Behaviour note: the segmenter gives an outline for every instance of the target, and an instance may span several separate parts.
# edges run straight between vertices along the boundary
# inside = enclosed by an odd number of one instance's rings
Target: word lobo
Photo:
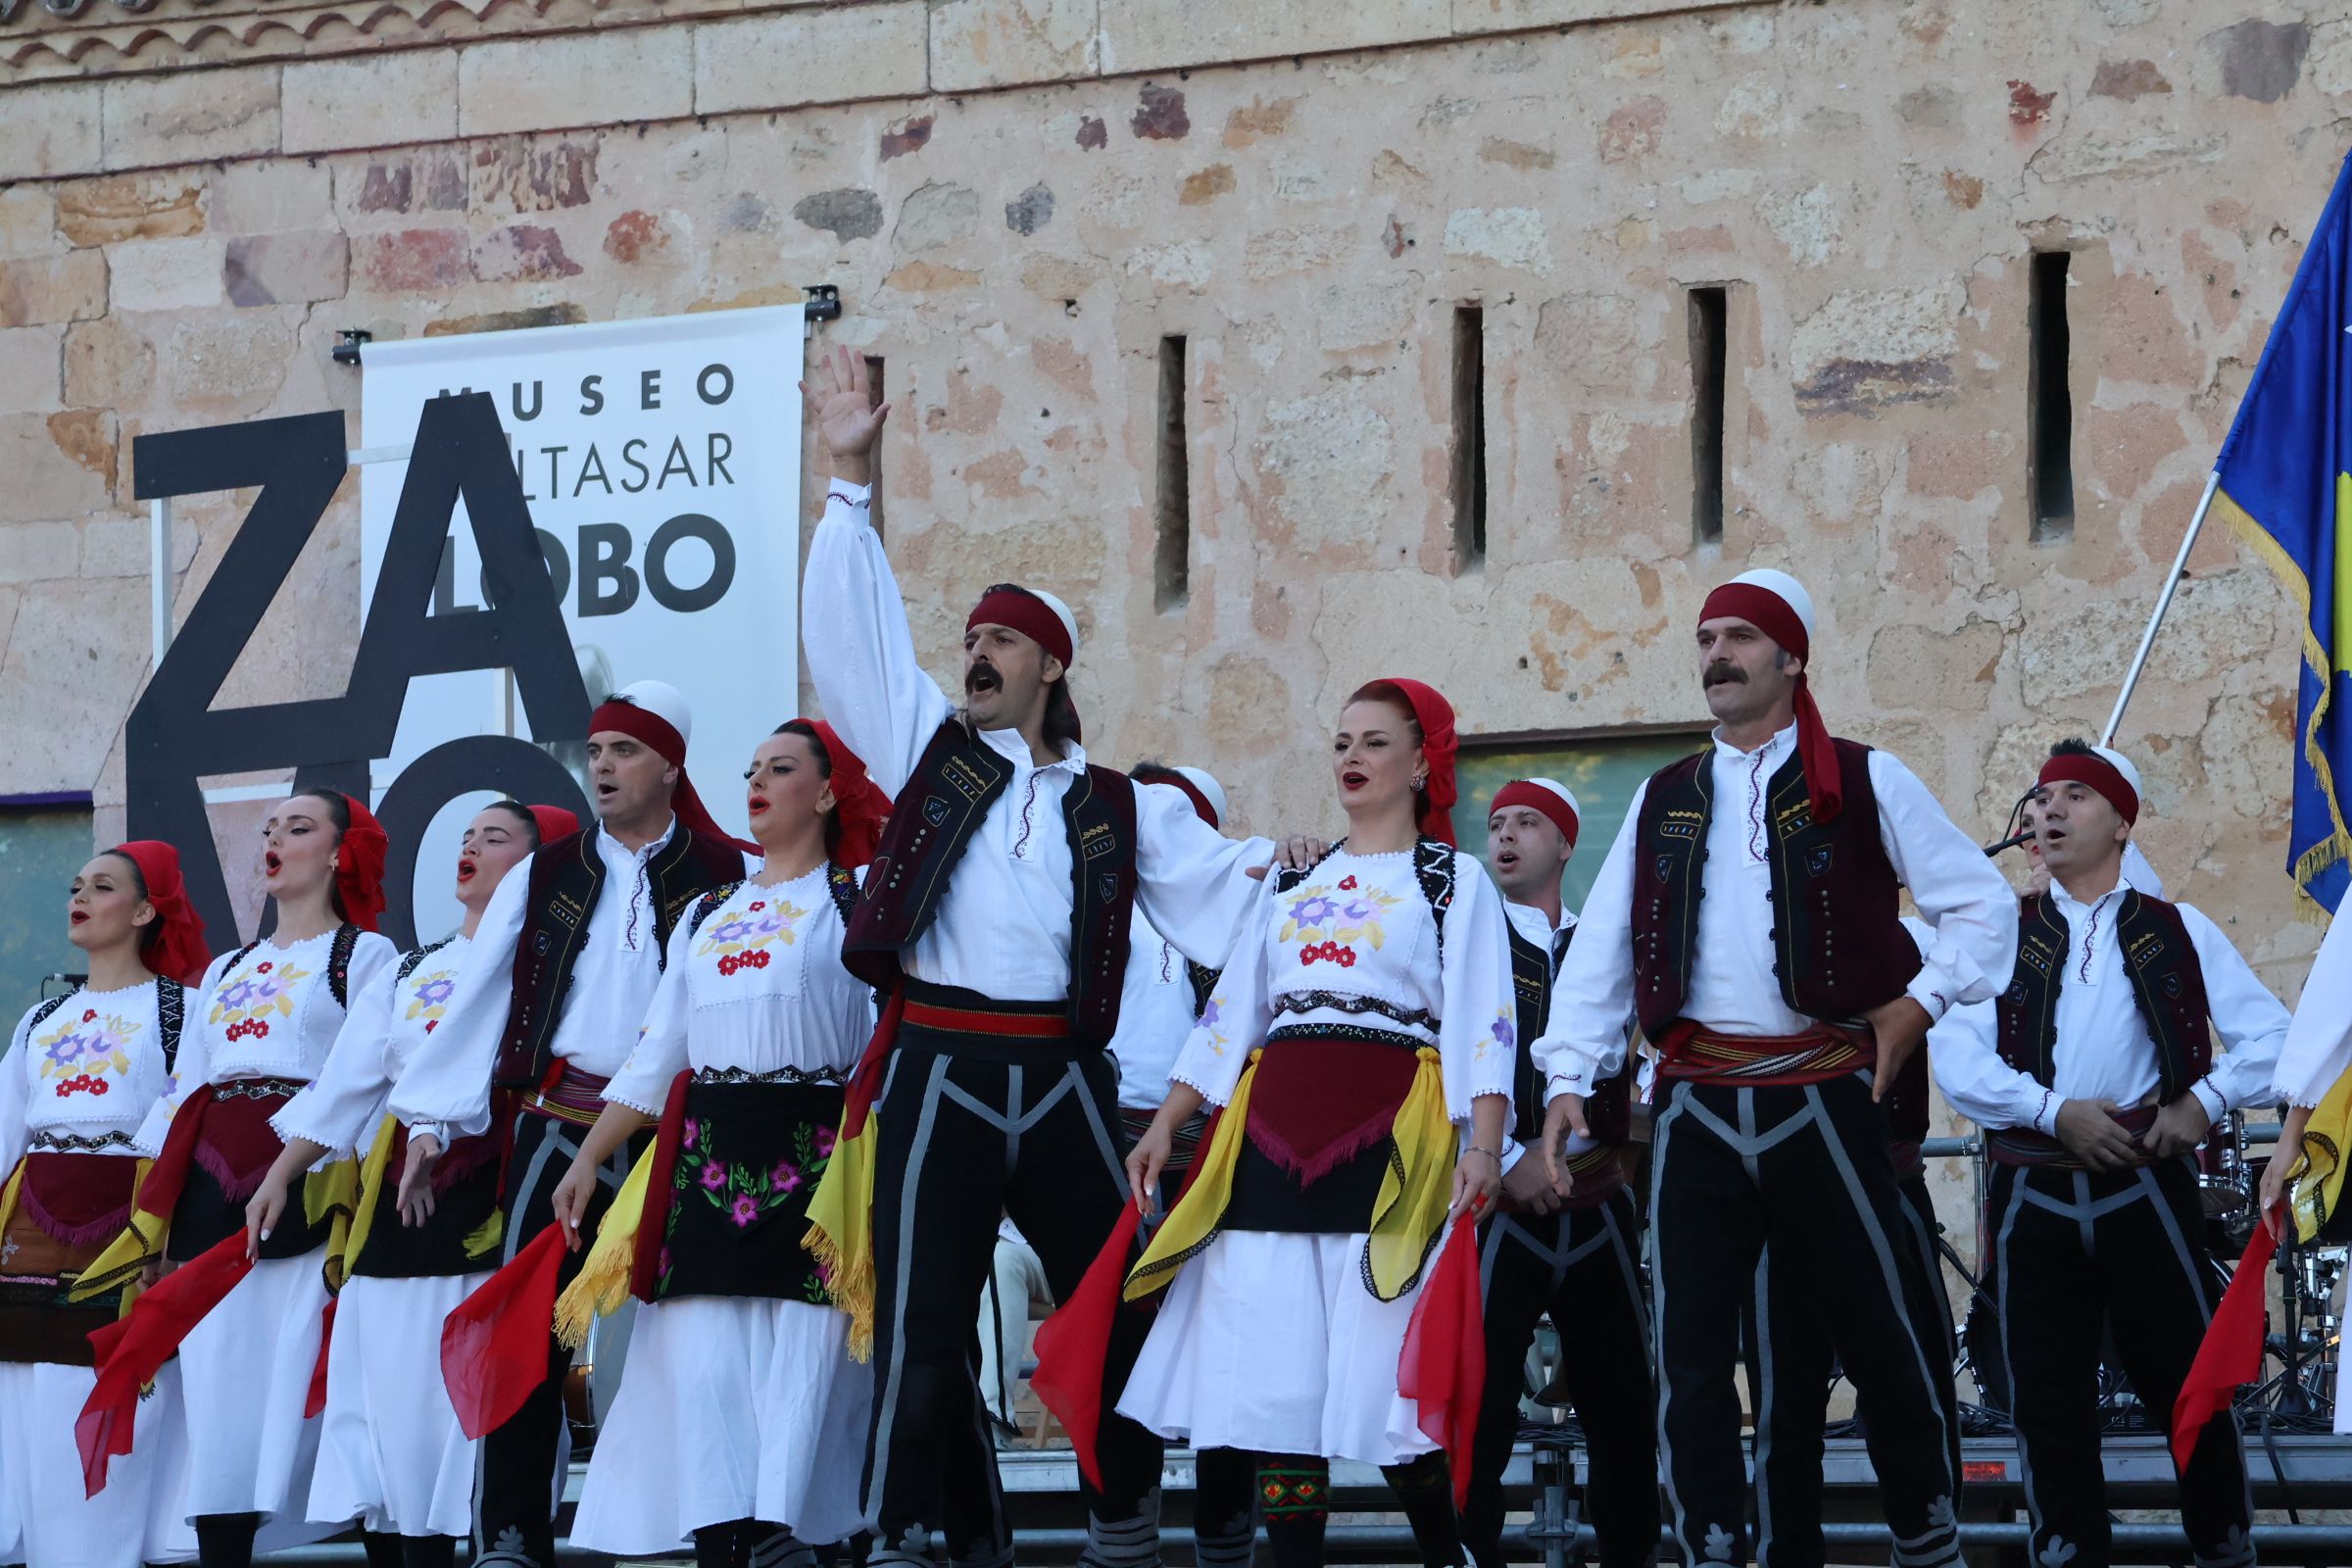
[[[701,513],[683,513],[662,522],[646,542],[640,564],[633,564],[637,544],[626,524],[615,522],[588,523],[576,528],[576,549],[569,552],[556,534],[544,528],[535,529],[536,543],[545,560],[554,597],[560,604],[573,586],[573,562],[577,562],[576,614],[582,618],[621,613],[635,606],[643,589],[663,609],[679,613],[709,610],[724,597],[736,574],[737,553],[733,538],[717,519]],[[433,613],[443,615],[481,610],[491,599],[485,566],[477,600],[461,597],[454,540],[441,562],[434,588]]]
[[[237,929],[201,792],[205,777],[293,767],[297,789],[332,788],[365,798],[370,759],[390,756],[405,695],[416,677],[479,669],[512,669],[532,734],[543,742],[585,740],[591,709],[560,611],[560,597],[512,463],[490,393],[437,396],[424,404],[395,517],[343,695],[218,710],[212,706],[342,481],[347,466],[343,414],[329,412],[136,437],[133,447],[135,494],[141,501],[258,487],[252,507],[128,717],[125,747],[128,835],[179,844],[190,893],[219,943]],[[461,794],[497,788],[518,799],[589,809],[570,774],[537,744],[502,736],[471,736],[443,743],[408,763],[375,808],[392,842],[383,931],[401,948],[415,944],[412,893],[416,848],[433,814]],[[436,618],[432,613],[452,521],[462,500],[482,565],[478,612]],[[732,575],[732,548],[703,539],[711,552]]]

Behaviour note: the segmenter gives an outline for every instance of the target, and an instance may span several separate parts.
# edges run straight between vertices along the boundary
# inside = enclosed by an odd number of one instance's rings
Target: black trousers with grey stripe
[[[1622,1189],[1599,1203],[1545,1215],[1499,1213],[1481,1229],[1481,1253],[1487,1378],[1473,1448],[1473,1473],[1461,1518],[1463,1542],[1480,1568],[1503,1568],[1504,1498],[1501,1480],[1518,1430],[1525,1359],[1539,1321],[1548,1310],[1562,1343],[1561,1375],[1586,1439],[1589,1483],[1584,1492],[1585,1511],[1595,1529],[1601,1568],[1647,1564],[1656,1553],[1659,1530],[1654,1385],[1648,1312],[1639,1269],[1639,1224],[1632,1192]]]
[[[556,1561],[553,1521],[559,1492],[557,1466],[564,1432],[563,1384],[573,1354],[549,1333],[547,1376],[510,1420],[486,1434],[481,1442],[475,1510],[477,1568],[552,1568]],[[586,1129],[539,1115],[516,1111],[507,1189],[502,1265],[553,1221],[553,1196],[576,1156]],[[651,1137],[641,1134],[603,1166],[580,1230],[582,1249],[564,1253],[558,1280],[566,1287],[576,1274],[630,1162],[650,1145]]]
[[[1856,1394],[1898,1568],[1943,1568],[1960,1563],[1953,1478],[1936,1366],[1942,1348],[1922,1343],[1911,1312],[1921,1267],[1887,1151],[1888,1131],[1863,1073],[1812,1085],[1748,1087],[1687,1080],[1668,1084],[1653,1125],[1653,1273],[1662,1385],[1660,1446],[1674,1532],[1690,1564],[1745,1562],[1747,1477],[1737,1385],[1742,1310],[1750,1303],[1758,1265],[1768,1245],[1773,1265],[1813,1283],[1807,1305],[1824,1326]]]
[[[1755,1278],[1756,1321],[1772,1326],[1769,1341],[1751,1332],[1747,1350],[1750,1385],[1756,1407],[1757,1559],[1762,1568],[1817,1568],[1828,1560],[1822,1523],[1824,1441],[1830,1396],[1838,1371],[1836,1349],[1812,1307],[1821,1283],[1793,1269],[1776,1268],[1769,1249]],[[1902,1243],[1918,1252],[1922,1285],[1912,1303],[1914,1331],[1930,1350],[1937,1395],[1946,1416],[1948,1457],[1955,1476],[1960,1468],[1958,1404],[1953,1372],[1958,1344],[1936,1248],[1937,1221],[1924,1173],[1901,1178],[1899,1187],[1910,1222]]]
[[[873,1562],[928,1561],[935,1530],[981,1523],[974,1510],[951,1505],[943,1480],[974,1452],[981,1420],[970,1359],[975,1306],[987,1280],[1000,1219],[1008,1214],[1040,1256],[1055,1299],[1068,1300],[1128,1201],[1116,1103],[1116,1064],[1101,1051],[1076,1052],[1055,1043],[944,1034],[909,1026],[902,1029],[880,1101],[873,1222],[876,1268],[875,1400],[866,1460],[864,1511],[878,1531]],[[1104,1487],[1086,1490],[1091,1542],[1081,1561],[1102,1566],[1156,1561],[1161,1442],[1112,1408],[1150,1327],[1142,1313],[1122,1311],[1111,1340],[1098,1446]],[[950,1557],[985,1557],[991,1544],[958,1541],[951,1528]]]
[[[2109,1331],[2124,1371],[2155,1426],[2169,1432],[2173,1407],[2218,1299],[2215,1277],[2193,1245],[2204,1221],[2192,1162],[2182,1156],[2132,1171],[2100,1172],[1995,1165],[1987,1211],[1994,1230],[2002,1338],[2014,1381],[2014,1409],[2031,1525],[2033,1560],[2075,1568],[2102,1568],[2111,1560],[2109,1519],[2104,1502],[2097,1389],[2103,1331]],[[2254,1561],[2247,1473],[2235,1419],[2226,1411],[2208,1423],[2180,1481],[2181,1520],[2198,1563],[2209,1568],[2248,1568]]]

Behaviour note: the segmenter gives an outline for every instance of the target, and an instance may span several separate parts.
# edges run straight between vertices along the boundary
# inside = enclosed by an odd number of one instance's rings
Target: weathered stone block
[[[111,275],[110,300],[113,310],[129,312],[199,309],[220,305],[223,300],[222,264],[223,242],[208,237],[131,242],[109,247]]]
[[[92,320],[78,321],[67,328],[64,340],[64,399],[76,407],[127,408],[143,402],[154,382],[154,354],[146,339],[122,318],[111,316]]]
[[[56,325],[0,329],[0,388],[4,388],[7,405],[15,411],[28,413],[46,412],[60,407],[63,381],[63,334]]]
[[[1492,261],[1504,266],[1542,272],[1550,270],[1551,261],[1543,213],[1535,209],[1512,208],[1492,210],[1464,209],[1450,213],[1443,239],[1446,255]]]
[[[482,237],[472,248],[472,269],[483,281],[545,281],[576,276],[583,270],[567,256],[562,237],[555,229],[535,224],[514,224]]]
[[[333,212],[332,174],[331,166],[322,160],[290,158],[238,162],[211,172],[208,212],[217,231],[231,234],[270,233],[304,229],[331,222]]]
[[[94,172],[103,168],[102,87],[95,81],[33,85],[12,85],[0,93],[0,180],[36,179]]]
[[[437,293],[472,279],[467,234],[460,228],[405,229],[363,236],[358,240],[357,263],[361,287],[379,293]]]
[[[876,192],[861,188],[844,188],[813,193],[800,200],[793,208],[793,217],[808,226],[833,233],[838,240],[847,241],[872,237],[880,232],[883,217],[881,202]]]
[[[0,524],[59,521],[70,535],[75,519],[108,504],[109,478],[95,473],[61,443],[50,422],[63,416],[25,413],[0,416],[0,470],[8,473],[8,483],[0,486]],[[16,578],[74,575],[76,547],[43,544],[44,535],[26,535],[25,553],[30,559],[15,568]],[[5,559],[16,553],[11,530],[0,536],[0,574],[10,570]]]
[[[23,183],[0,189],[0,257],[45,255],[57,246],[53,187],[44,184]]]
[[[791,11],[697,25],[694,34],[692,108],[698,115],[921,94],[927,87],[927,7],[919,0],[890,0],[822,12]]]
[[[1867,661],[1868,684],[1873,703],[1882,709],[1942,713],[1950,711],[1984,712],[1989,706],[1993,682],[2004,645],[1999,625],[1973,617],[1955,631],[1943,633],[1922,625],[1896,622],[1881,626],[1871,640]]]
[[[56,232],[74,246],[95,246],[124,241],[185,237],[201,233],[207,224],[202,181],[174,172],[115,175],[67,183],[56,191]]]
[[[919,187],[905,200],[892,241],[899,252],[924,252],[946,248],[968,236],[978,224],[979,197],[969,186],[933,182]]]
[[[282,147],[288,154],[445,141],[458,134],[460,51],[441,48],[380,52],[286,65],[282,79]]]
[[[78,542],[75,524],[68,520],[44,520],[36,521],[6,521],[0,528],[0,582],[37,581],[74,575],[78,564]],[[0,427],[0,447],[14,446],[12,430]]]
[[[195,411],[224,416],[252,416],[266,409],[287,376],[297,346],[291,326],[276,313],[243,312],[193,318],[178,322],[161,357],[165,393]]]
[[[257,156],[277,150],[280,131],[278,71],[273,68],[195,71],[113,77],[103,83],[104,168],[118,170]]]
[[[459,129],[466,137],[684,117],[694,108],[693,41],[686,27],[625,27],[601,33],[535,37],[469,47],[459,55]]]
[[[106,313],[108,266],[103,252],[89,250],[0,263],[0,327],[89,319]]]
[[[315,230],[306,232],[248,236],[228,240],[222,273],[228,299],[233,306],[249,307],[280,303],[313,303],[342,298],[348,288],[350,248],[348,237],[336,230]]]
[[[0,670],[0,727],[18,741],[0,752],[0,793],[94,788],[117,737],[112,722],[59,722],[61,694],[71,702],[70,713],[110,715],[126,710],[151,656],[145,625],[147,600],[145,584],[118,579],[52,584],[22,596]],[[10,556],[14,541],[0,542],[0,561]]]
[[[1356,0],[1343,5],[1321,0],[1124,0],[1104,8],[1101,21],[1102,71],[1123,74],[1167,70],[1214,61],[1254,59],[1383,46],[1444,37],[1452,31],[1452,0]]]
[[[1099,0],[944,0],[930,14],[930,84],[934,91],[953,92],[1090,76],[1099,74]]]

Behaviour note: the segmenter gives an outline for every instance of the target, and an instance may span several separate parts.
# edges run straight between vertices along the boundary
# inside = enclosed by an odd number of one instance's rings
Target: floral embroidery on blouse
[[[1478,1045],[1476,1055],[1482,1059],[1491,1048],[1514,1056],[1516,1052],[1516,1033],[1515,1022],[1511,1014],[1507,1012],[1499,1012],[1490,1031],[1491,1040],[1481,1040]]]
[[[747,969],[765,969],[770,962],[770,944],[793,945],[798,941],[795,927],[810,913],[784,899],[760,899],[706,927],[696,956],[719,954],[717,968],[721,975],[731,976]]]
[[[1199,1016],[1196,1027],[1204,1032],[1213,1053],[1222,1056],[1229,1042],[1229,1036],[1221,1026],[1226,1004],[1223,995],[1212,995]]]
[[[1360,943],[1378,951],[1385,944],[1385,916],[1403,901],[1380,888],[1360,888],[1352,874],[1338,884],[1314,884],[1298,890],[1288,898],[1286,917],[1276,939],[1283,944],[1298,944],[1298,960],[1303,966],[1328,961],[1346,968],[1353,967],[1358,957],[1354,945]]]
[[[270,1033],[270,1015],[291,1017],[295,1011],[291,993],[297,983],[313,975],[292,962],[278,963],[266,959],[223,981],[217,991],[209,1021],[215,1024],[226,1023],[225,1038],[233,1042],[247,1037],[264,1038]]]
[[[75,1015],[70,1015],[46,1034],[33,1039],[30,1046],[41,1054],[40,1078],[58,1080],[51,1092],[60,1099],[85,1093],[102,1097],[111,1091],[104,1073],[127,1074],[131,1069],[127,1049],[137,1035],[136,1025],[121,1016],[84,1007]]]
[[[446,1005],[454,990],[457,968],[432,971],[419,977],[413,976],[409,989],[410,1004],[404,1016],[408,1020],[425,1018],[424,1032],[430,1034],[446,1014]]]

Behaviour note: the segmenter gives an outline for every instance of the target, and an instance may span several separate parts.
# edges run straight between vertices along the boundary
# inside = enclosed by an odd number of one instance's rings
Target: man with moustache
[[[852,1085],[842,1137],[811,1210],[811,1240],[853,1323],[853,1347],[869,1334],[877,1374],[864,1504],[878,1535],[873,1564],[928,1564],[933,1533],[950,1511],[941,1492],[947,1455],[984,1446],[967,1348],[1001,1218],[1008,1215],[1041,1256],[1054,1297],[1067,1300],[1127,1204],[1114,1062],[1105,1050],[1119,1023],[1135,908],[1188,959],[1220,963],[1272,846],[1221,838],[1178,789],[1149,788],[1087,760],[1066,677],[1079,648],[1075,615],[1053,594],[1004,583],[987,590],[966,619],[961,710],[919,666],[900,589],[868,518],[870,453],[889,409],[870,405],[861,360],[840,351],[808,399],[836,473],[808,550],[803,609],[808,672],[829,718],[898,804],[848,932],[846,959],[890,995],[883,1026]],[[1149,1323],[1121,1311],[1105,1366],[1100,1486],[1085,1483],[1090,1537],[1079,1560],[1098,1568],[1143,1568],[1157,1561],[1160,1441],[1112,1409]],[[951,1560],[1002,1547],[950,1535]]]
[[[1703,693],[1718,725],[1707,747],[1644,783],[1596,879],[1535,1054],[1548,1077],[1544,1151],[1558,1192],[1572,1193],[1563,1139],[1592,1134],[1591,1101],[1623,1060],[1628,1020],[1637,1021],[1661,1057],[1653,1141],[1654,1295],[1662,1370],[1661,1447],[1675,1532],[1690,1563],[1746,1561],[1745,1480],[1736,1381],[1741,1309],[1768,1241],[1774,1265],[1819,1283],[1814,1301],[1858,1396],[1899,1568],[1938,1568],[1960,1562],[1952,1475],[1931,1347],[1913,1330],[1909,1298],[1922,1285],[1878,1102],[1932,1025],[1954,1005],[1990,997],[2005,983],[2014,954],[2014,900],[2006,883],[1908,769],[1887,754],[1831,736],[1806,686],[1814,620],[1810,596],[1786,572],[1754,569],[1714,590],[1699,612],[1696,635]],[[1934,937],[1924,956],[1899,922],[1898,892],[1906,886]]]
[[[602,1106],[601,1089],[627,1057],[662,971],[666,940],[676,919],[701,894],[745,876],[744,855],[712,822],[684,768],[691,717],[681,694],[651,679],[625,687],[596,708],[587,743],[596,825],[543,845],[510,870],[485,910],[440,1025],[409,1060],[389,1097],[390,1111],[411,1128],[398,1192],[399,1207],[430,1212],[434,1164],[453,1138],[482,1134],[501,1118],[512,1123],[503,1195],[505,1262],[553,1221],[552,1197]],[[561,1382],[571,1355],[550,1333],[547,1377],[512,1418],[483,1437],[476,1503],[476,1564],[483,1568],[553,1568],[555,1552],[551,1516],[562,1424]],[[615,1156],[581,1229],[582,1250],[566,1253],[562,1278],[568,1283],[626,1170],[626,1158]]]
[[[2051,886],[2021,901],[2014,980],[1997,1000],[1956,1009],[1934,1032],[1935,1076],[1953,1106],[1984,1128],[1993,1163],[1987,1217],[2035,1563],[2104,1568],[2111,1550],[2095,1384],[2105,1333],[2145,1409],[2166,1427],[2216,1302],[2210,1275],[2192,1245],[2204,1218],[2191,1152],[2232,1108],[2275,1102],[2271,1080],[2290,1018],[2216,925],[2196,908],[2138,891],[2125,873],[2124,853],[2142,807],[2139,775],[2122,753],[2069,739],[2054,746],[2025,808]],[[2226,1409],[2208,1421],[2179,1478],[2182,1523],[2200,1568],[2251,1568],[2251,1506],[2239,1432]]]
[[[1489,817],[1488,862],[1509,917],[1519,1056],[1514,1079],[1514,1124],[1502,1147],[1503,1188],[1499,1211],[1480,1228],[1487,1374],[1462,1522],[1463,1541],[1479,1568],[1504,1568],[1502,1477],[1517,1434],[1523,1366],[1539,1320],[1548,1311],[1566,1348],[1560,1371],[1586,1439],[1589,1474],[1583,1495],[1604,1568],[1632,1568],[1653,1558],[1659,1532],[1655,1405],[1647,1310],[1639,1272],[1639,1219],[1626,1175],[1634,1064],[1631,1054],[1592,1099],[1586,1117],[1595,1136],[1572,1141],[1568,1153],[1569,1196],[1554,1193],[1544,1159],[1531,1154],[1544,1136],[1544,1079],[1530,1049],[1544,1029],[1555,973],[1576,932],[1576,917],[1563,909],[1560,880],[1576,848],[1580,817],[1574,794],[1554,779],[1509,781],[1494,797]]]

